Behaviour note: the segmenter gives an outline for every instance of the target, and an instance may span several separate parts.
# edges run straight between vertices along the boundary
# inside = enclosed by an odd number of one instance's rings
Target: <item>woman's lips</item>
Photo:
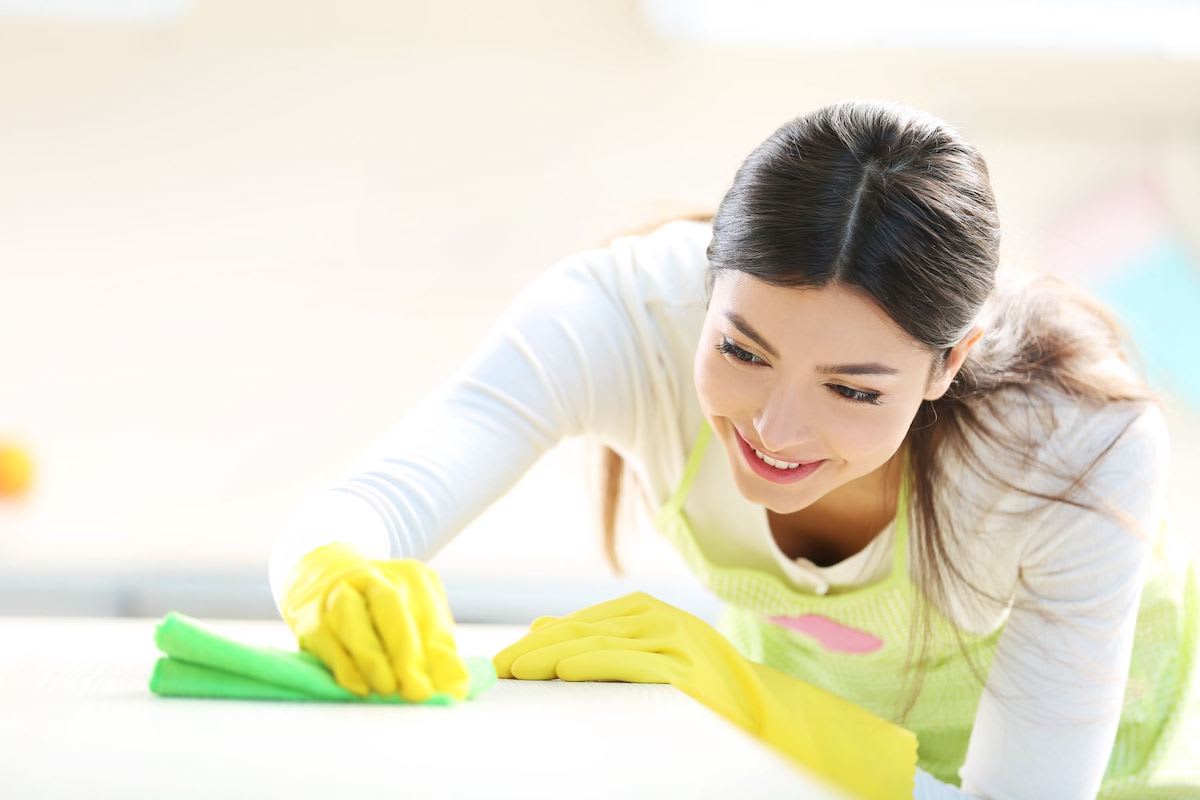
[[[735,429],[735,434],[738,441],[739,448],[752,471],[770,482],[785,484],[796,482],[805,478],[815,472],[827,461],[826,459],[802,465],[794,469],[781,469],[770,465],[760,459],[756,454],[753,448]]]

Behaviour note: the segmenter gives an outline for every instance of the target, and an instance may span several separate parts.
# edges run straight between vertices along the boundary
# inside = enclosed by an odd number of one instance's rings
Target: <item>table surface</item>
[[[666,684],[502,680],[472,701],[445,707],[242,701],[160,697],[148,691],[148,678],[159,653],[152,638],[157,619],[0,617],[0,798],[130,798],[339,797],[377,790],[380,797],[544,797],[831,798],[840,796],[716,714]],[[276,621],[200,620],[212,630],[247,643],[295,649],[295,639],[284,623]],[[456,633],[462,655],[488,657],[526,632],[524,626],[459,624]]]

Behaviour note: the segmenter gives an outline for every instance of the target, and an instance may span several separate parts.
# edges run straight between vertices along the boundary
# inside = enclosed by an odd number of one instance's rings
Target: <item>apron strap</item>
[[[664,509],[673,512],[679,511],[682,507],[692,483],[700,467],[705,449],[712,432],[705,418],[702,423],[686,463],[683,476]]]

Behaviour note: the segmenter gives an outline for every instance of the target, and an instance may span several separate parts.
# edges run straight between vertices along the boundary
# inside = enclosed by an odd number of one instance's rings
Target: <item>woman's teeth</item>
[[[763,461],[771,466],[781,469],[795,469],[800,466],[800,462],[791,463],[777,460],[765,455],[756,449],[754,449],[755,454]]]

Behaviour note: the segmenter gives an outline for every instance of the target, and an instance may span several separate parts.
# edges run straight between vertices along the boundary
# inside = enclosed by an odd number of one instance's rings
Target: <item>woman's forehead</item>
[[[776,348],[785,352],[803,341],[807,351],[826,343],[839,350],[872,351],[879,357],[890,355],[910,365],[923,361],[929,355],[872,300],[856,289],[838,284],[830,284],[820,287],[786,287],[770,284],[746,273],[730,271],[717,274],[709,310],[727,321],[733,315],[750,325]]]
[[[770,284],[746,273],[736,272],[718,276],[714,285],[713,301],[719,305],[718,311],[733,310],[745,317],[751,315],[767,324],[768,319],[783,325],[791,321],[817,318],[844,319],[848,317],[860,323],[870,318],[881,328],[895,328],[894,324],[883,310],[873,301],[854,288],[838,284],[829,284],[819,287],[793,287]]]

